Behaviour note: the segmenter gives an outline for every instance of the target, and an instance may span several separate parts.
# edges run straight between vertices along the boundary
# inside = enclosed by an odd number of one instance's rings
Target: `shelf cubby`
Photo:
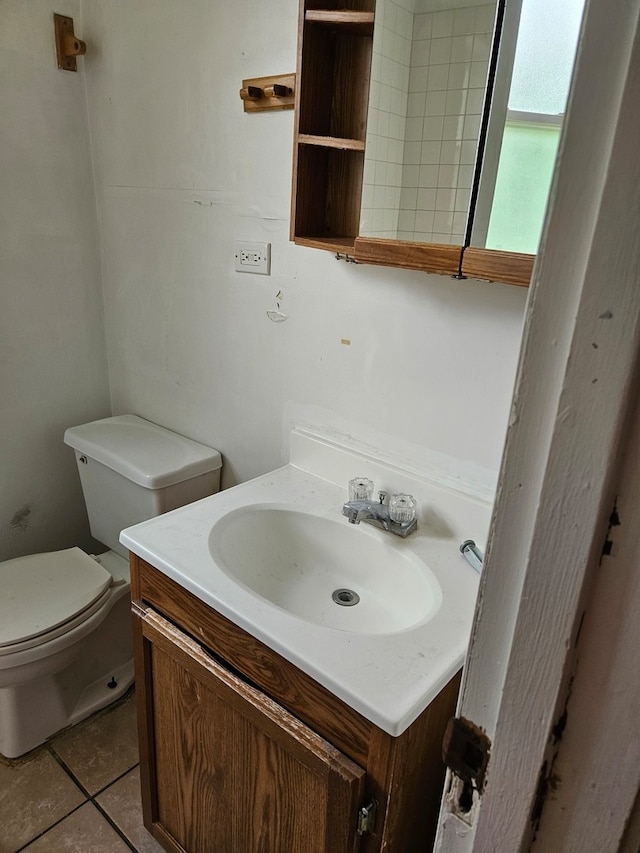
[[[359,229],[368,99],[368,91],[373,38],[374,0],[339,0],[331,4],[314,0],[301,0],[299,31],[291,239],[298,243],[341,251],[352,249]]]
[[[334,13],[341,12],[365,12],[374,13],[375,9],[375,0],[303,0],[302,4],[305,11]]]

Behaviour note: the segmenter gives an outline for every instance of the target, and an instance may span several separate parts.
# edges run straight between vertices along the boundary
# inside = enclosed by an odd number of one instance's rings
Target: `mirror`
[[[362,236],[462,246],[465,236],[496,13],[496,1],[478,4],[468,0],[376,0],[376,7],[360,230]]]
[[[463,274],[527,284],[538,242],[559,139],[585,0],[510,0],[477,4],[470,0],[377,0],[360,225],[361,242],[409,241],[431,258],[430,244],[451,245],[448,260],[438,271],[449,272],[454,247],[465,247],[462,268]],[[388,242],[387,255],[397,259],[402,255]],[[472,263],[465,269],[467,255]]]
[[[585,0],[508,0],[505,9],[485,144],[478,170],[477,196],[470,220],[469,244],[475,247],[536,254],[564,117]]]

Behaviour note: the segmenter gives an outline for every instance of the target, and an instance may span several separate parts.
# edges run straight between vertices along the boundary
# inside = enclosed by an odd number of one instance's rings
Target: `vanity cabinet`
[[[418,719],[399,738],[388,735],[287,661],[141,559],[131,556],[142,796],[145,825],[167,851],[178,853],[344,853],[348,851],[406,853],[431,850],[444,776],[440,745],[448,719],[454,714],[460,676],[449,683]],[[363,834],[358,833],[361,808],[375,803],[374,819]]]

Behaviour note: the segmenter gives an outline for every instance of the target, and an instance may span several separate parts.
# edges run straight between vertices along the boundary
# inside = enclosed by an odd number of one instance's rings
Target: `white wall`
[[[109,405],[93,186],[83,76],[57,70],[52,21],[53,11],[78,17],[80,3],[69,0],[3,0],[0,28],[0,365],[0,560],[27,553],[90,542],[82,497],[72,451],[62,443],[65,427],[110,413]]]
[[[500,460],[527,292],[517,288],[337,262],[329,253],[295,246],[288,241],[293,112],[244,115],[238,93],[243,78],[295,69],[297,2],[289,0],[223,2],[219,0],[110,0],[83,0],[83,36],[91,45],[85,60],[101,239],[107,341],[114,412],[134,412],[220,449],[225,459],[224,485],[255,476],[287,460],[286,434],[295,421],[305,420],[430,458],[457,477],[492,484]],[[238,275],[233,269],[233,239],[272,242],[272,276]],[[280,291],[279,308],[289,319],[276,325],[266,317]]]

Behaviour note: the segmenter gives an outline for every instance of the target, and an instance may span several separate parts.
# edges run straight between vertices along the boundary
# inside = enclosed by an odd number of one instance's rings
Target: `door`
[[[357,810],[363,803],[365,771],[259,691],[228,671],[197,643],[151,609],[136,609],[137,617],[139,711],[141,723],[141,763],[145,825],[168,849],[190,853],[293,853],[342,853],[359,849],[356,827]]]
[[[632,811],[639,784],[637,631],[640,591],[637,581],[637,548],[640,511],[638,493],[619,472],[640,371],[640,240],[640,180],[638,92],[640,88],[640,0],[613,4],[604,0],[589,0],[541,250],[536,260],[515,395],[472,636],[457,713],[483,732],[490,744],[486,775],[469,790],[450,772],[439,821],[436,853],[520,853],[531,849],[548,853],[612,853],[636,843],[639,822]],[[631,452],[623,462],[638,482],[638,457]],[[638,433],[628,433],[629,446],[637,451]]]

